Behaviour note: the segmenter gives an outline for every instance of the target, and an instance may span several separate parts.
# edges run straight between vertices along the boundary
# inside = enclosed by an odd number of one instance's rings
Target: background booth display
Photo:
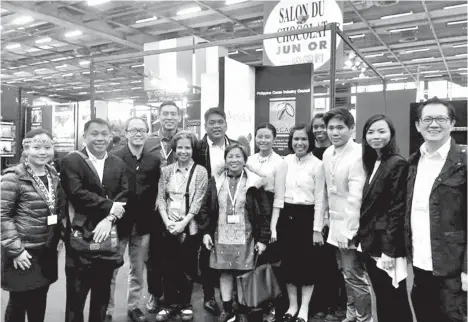
[[[0,156],[3,158],[10,157],[14,157],[16,153],[16,126],[14,122],[2,121],[0,124],[1,128],[0,147]]]

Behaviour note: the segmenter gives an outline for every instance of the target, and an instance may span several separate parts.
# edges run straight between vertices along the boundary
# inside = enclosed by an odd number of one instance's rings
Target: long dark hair
[[[366,135],[368,131],[372,124],[378,121],[383,120],[387,123],[390,130],[391,135],[390,140],[386,146],[381,149],[381,160],[386,160],[389,156],[394,155],[399,153],[399,149],[396,143],[395,132],[395,128],[393,122],[386,116],[381,114],[377,114],[369,118],[366,122],[363,128],[362,137],[362,155],[364,168],[367,174],[368,175],[372,173],[375,163],[378,158],[378,154],[367,142]]]

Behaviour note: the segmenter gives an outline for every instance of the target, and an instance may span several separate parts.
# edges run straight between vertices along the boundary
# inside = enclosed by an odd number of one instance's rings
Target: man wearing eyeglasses
[[[411,156],[409,160],[407,211],[405,226],[406,241],[408,258],[412,261],[414,273],[414,283],[412,291],[412,301],[417,321],[431,322],[466,321],[467,315],[467,242],[467,186],[466,147],[458,146],[450,135],[455,123],[455,111],[453,106],[434,97],[422,104],[418,109],[418,119],[415,124],[417,131],[424,137],[424,142],[418,151]]]
[[[129,144],[114,153],[126,163],[126,171],[129,183],[129,194],[126,206],[126,215],[122,220],[122,229],[120,237],[120,248],[123,254],[128,245],[129,270],[127,302],[128,316],[135,322],[146,322],[145,316],[138,306],[142,297],[144,281],[144,268],[149,246],[151,232],[157,225],[156,221],[158,217],[155,213],[154,207],[158,190],[158,183],[160,175],[160,157],[155,153],[144,151],[144,145],[147,139],[149,127],[144,119],[137,117],[132,117],[125,123],[125,135]],[[111,320],[115,305],[114,300],[116,277],[119,270],[115,270],[111,286],[111,294],[107,312],[107,320]]]

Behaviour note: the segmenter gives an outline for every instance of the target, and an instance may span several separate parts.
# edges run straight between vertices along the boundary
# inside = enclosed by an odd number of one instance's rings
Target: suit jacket
[[[126,168],[126,175],[128,179],[129,187],[129,192],[125,215],[121,220],[122,232],[123,235],[130,235],[134,226],[135,226],[137,234],[142,235],[157,231],[161,226],[161,220],[155,209],[155,204],[158,191],[158,183],[161,173],[161,162],[158,153],[143,150],[139,161],[132,153],[127,145],[113,153],[124,161]]]
[[[68,200],[74,207],[76,212],[86,217],[83,225],[89,228],[95,227],[101,220],[108,216],[113,205],[114,201],[126,202],[128,193],[128,182],[125,170],[125,165],[123,161],[113,154],[109,154],[105,162],[102,184],[100,180],[81,156],[76,153],[70,153],[62,159],[61,169],[62,170],[60,175],[64,191]],[[100,256],[100,258],[120,262],[122,261],[121,255],[117,256],[104,257]],[[119,234],[121,234],[121,223],[119,219],[117,223]],[[85,148],[81,152],[88,156]]]
[[[193,158],[194,162],[205,167],[208,173],[208,178],[210,178],[215,175],[217,174],[211,174],[211,166],[209,148],[209,144],[207,138],[208,138],[206,133],[203,138],[200,142],[199,147],[194,153]],[[238,143],[237,141],[229,139],[226,135],[225,138],[228,145],[236,143]]]
[[[382,253],[394,258],[399,257],[404,257],[406,254],[404,240],[404,226],[406,194],[406,184],[408,169],[408,163],[401,155],[391,155],[384,157],[371,182],[369,182],[371,173],[369,173],[364,187],[359,228],[357,236],[356,243],[360,242],[362,250],[372,256],[380,257]]]
[[[324,204],[330,215],[330,230],[327,242],[333,245],[337,246],[337,238],[338,234],[342,234],[350,240],[354,238],[358,231],[363,188],[366,180],[366,174],[363,167],[362,160],[362,150],[361,145],[350,139],[344,148],[335,168],[335,175],[334,182],[332,182],[332,171],[331,164],[333,155],[335,150],[334,146],[330,146],[325,152],[323,156],[323,163],[327,188],[327,197]],[[332,191],[333,183],[336,188],[336,192]]]
[[[439,175],[433,184],[429,200],[430,229],[433,272],[434,276],[456,276],[463,272],[467,273],[467,245],[466,241],[467,233],[467,148],[456,144],[452,138],[450,149],[445,163]],[[405,232],[405,239],[408,257],[412,261],[412,230],[418,227],[411,227],[411,214],[414,188],[418,167],[419,160],[421,156],[420,149],[408,159],[409,167],[407,185]]]

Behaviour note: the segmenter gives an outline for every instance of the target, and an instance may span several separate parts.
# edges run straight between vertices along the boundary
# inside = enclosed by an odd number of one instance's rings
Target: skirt
[[[298,205],[285,203],[284,208],[281,212],[279,222],[280,230],[278,238],[280,242],[282,255],[281,268],[282,279],[285,283],[300,286],[309,286],[314,285],[319,275],[319,269],[321,262],[318,256],[317,248],[313,243],[314,205]]]

